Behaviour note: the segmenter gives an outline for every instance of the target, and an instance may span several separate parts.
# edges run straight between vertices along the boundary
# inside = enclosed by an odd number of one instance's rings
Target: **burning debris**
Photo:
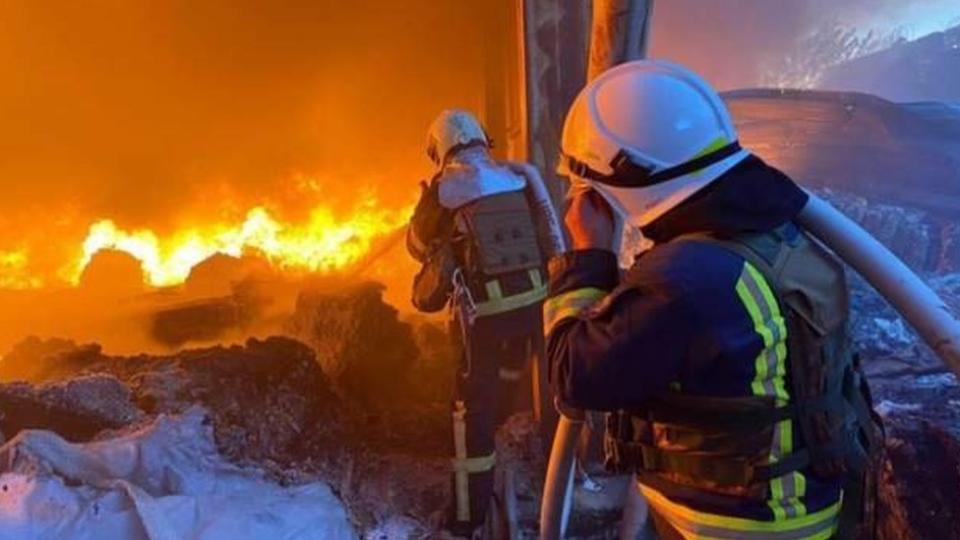
[[[164,238],[149,230],[124,231],[108,219],[93,224],[83,244],[83,252],[74,272],[82,272],[97,252],[106,249],[120,251],[129,254],[140,262],[149,284],[155,286],[168,286],[184,282],[193,268],[205,260],[217,254],[239,257],[247,253],[259,254],[279,268],[304,272],[320,272],[343,268],[362,258],[377,237],[388,233],[402,225],[409,212],[403,209],[396,211],[380,208],[372,198],[355,207],[347,219],[338,219],[330,209],[322,206],[314,207],[305,223],[285,223],[278,220],[265,208],[257,207],[248,211],[244,220],[237,224],[216,224],[178,231]]]
[[[710,85],[686,74],[659,93],[653,111],[681,104],[676,120],[649,141],[612,135],[590,123],[598,106],[571,113],[571,130],[560,129],[566,110],[587,77],[644,54],[650,40],[654,3],[642,0],[482,3],[405,2],[403,8],[331,13],[326,6],[215,7],[203,19],[230,21],[238,35],[197,35],[177,8],[136,7],[135,18],[176,24],[172,32],[136,32],[163,43],[111,44],[113,61],[132,76],[97,77],[105,52],[69,32],[83,16],[64,7],[55,21],[12,25],[11,43],[71,60],[57,71],[28,54],[8,54],[24,80],[8,95],[13,152],[0,171],[19,184],[4,191],[12,203],[0,213],[0,540],[71,535],[77,529],[92,537],[434,538],[450,526],[448,509],[489,500],[471,494],[470,479],[494,477],[496,504],[515,537],[535,537],[547,488],[542,428],[528,411],[510,417],[491,443],[493,429],[468,432],[467,412],[502,403],[484,393],[494,378],[521,381],[527,374],[509,364],[490,370],[473,404],[453,388],[461,355],[447,328],[431,317],[405,314],[412,263],[390,251],[404,239],[417,179],[435,174],[408,156],[417,156],[422,122],[440,103],[459,103],[484,112],[473,137],[432,136],[429,153],[441,170],[457,152],[478,155],[492,137],[506,143],[495,149],[496,160],[529,154],[550,177],[561,140],[594,133],[564,149],[564,166],[608,198],[595,199],[656,223],[689,194],[644,200],[684,176],[705,182],[740,174],[735,160],[753,152],[818,192],[892,248],[955,309],[960,308],[960,192],[957,189],[957,107],[945,103],[896,104],[869,94],[756,89],[729,92],[723,98],[737,118],[707,139],[720,146],[673,152],[697,138],[688,134],[707,129],[684,117],[682,85],[697,87],[692,105]],[[960,538],[960,384],[892,308],[858,276],[851,276],[853,329],[887,435],[878,505],[880,539]],[[538,315],[544,295],[550,296],[545,267],[526,222],[527,196],[508,196],[522,167],[475,177],[476,200],[502,196],[467,228],[513,226],[477,236],[493,242],[468,258],[484,261],[484,272],[473,276],[462,259],[441,268],[438,291],[453,281],[464,335],[471,335],[474,318],[516,312],[520,301]],[[779,11],[764,32],[743,33],[776,45],[784,23],[803,28],[809,55],[774,55],[784,62],[709,62],[742,81],[745,73],[782,63],[780,75],[815,74],[881,43],[859,29],[817,18],[800,25]],[[597,462],[576,470],[575,501],[567,536],[581,539],[610,538],[639,519],[619,508],[635,477],[605,475]],[[779,286],[745,272],[736,290],[776,368],[757,361],[755,381],[779,401],[799,378],[784,376],[796,345],[774,329]],[[845,64],[858,76],[901,58],[903,52],[934,51],[943,65],[956,63],[956,30]],[[775,528],[803,513],[813,491],[785,493],[785,475],[768,485]],[[594,285],[549,305],[548,329],[605,294]],[[506,359],[508,347],[498,340],[522,325],[506,316],[501,320],[511,329],[477,333],[478,361]],[[62,103],[91,103],[97,117],[89,131],[71,131],[84,118],[62,115]],[[676,158],[631,161],[665,141],[674,147],[668,153],[699,156],[654,170]],[[533,207],[549,211],[566,185],[549,178]],[[580,338],[583,351],[627,348],[604,339],[623,329]],[[433,31],[383,44],[381,36],[415,24]],[[383,88],[407,88],[413,79],[431,90],[403,92],[401,101],[383,99]],[[549,234],[560,253],[564,238],[584,245],[573,225]],[[50,85],[59,73],[83,69],[82,84]],[[119,133],[104,127],[125,123],[131,111],[149,114]],[[540,342],[539,318],[529,318],[536,339],[522,345],[528,357]],[[67,87],[77,94],[34,99],[41,89]],[[705,34],[680,40],[701,58]],[[764,445],[766,466],[790,450]],[[763,22],[726,7],[722,15],[738,22]],[[410,245],[437,246],[411,226]],[[703,118],[728,116],[718,98]],[[711,480],[690,475],[690,484],[709,493]],[[843,285],[810,289],[839,299]],[[777,48],[715,44],[714,51]],[[625,111],[603,111],[632,130]],[[666,343],[679,319],[650,341]],[[80,149],[80,154],[56,153],[47,144]],[[327,42],[350,43],[349,58]],[[450,217],[437,188],[438,216]],[[350,79],[349,93],[326,82]],[[183,55],[198,43],[210,54]],[[632,94],[603,103],[636,103]],[[637,186],[608,192],[600,184]]]
[[[29,429],[47,429],[75,442],[102,441],[152,425],[189,417],[193,408],[202,406],[217,453],[236,466],[252,467],[285,484],[308,486],[318,482],[331,486],[358,528],[368,534],[427,534],[438,529],[449,495],[445,426],[454,353],[443,329],[431,321],[400,322],[395,310],[380,300],[381,287],[362,283],[336,292],[304,291],[286,328],[303,342],[281,337],[248,341],[245,345],[187,350],[170,355],[110,356],[95,345],[80,345],[64,340],[31,338],[17,345],[0,364],[0,379],[28,379],[33,382],[0,385],[0,400],[6,412],[0,428],[8,440]],[[895,319],[888,307],[859,285],[855,290],[858,341],[868,345],[863,354],[890,436],[883,494],[885,538],[934,538],[950,515],[960,515],[955,499],[937,471],[956,471],[955,447],[960,439],[960,388],[915,341],[877,340],[877,320]],[[537,428],[528,415],[519,415],[510,421],[498,438],[498,452],[504,455],[497,473],[501,483],[509,476],[517,494],[518,520],[525,535],[535,532],[544,461]],[[610,537],[619,526],[616,512],[580,509],[571,530],[580,538]],[[948,298],[958,289],[955,280],[945,276],[937,281]],[[936,521],[927,519],[930,496],[938,500]],[[924,471],[915,467],[913,456],[924,456]],[[603,480],[613,498],[616,484]],[[913,496],[920,488],[927,498]]]

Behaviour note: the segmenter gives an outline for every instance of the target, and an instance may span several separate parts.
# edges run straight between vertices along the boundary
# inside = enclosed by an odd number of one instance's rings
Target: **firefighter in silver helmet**
[[[424,265],[414,282],[413,303],[420,311],[435,312],[449,305],[453,314],[452,331],[463,352],[456,379],[451,421],[451,470],[454,498],[448,524],[454,532],[470,535],[483,524],[493,493],[493,472],[496,461],[494,438],[496,428],[511,411],[511,400],[518,395],[527,359],[542,350],[542,304],[546,294],[544,261],[563,250],[563,238],[556,214],[537,171],[532,166],[494,162],[490,154],[491,140],[472,114],[457,109],[442,112],[428,130],[427,153],[438,169],[429,185],[425,185],[408,230],[407,244],[411,255]]]

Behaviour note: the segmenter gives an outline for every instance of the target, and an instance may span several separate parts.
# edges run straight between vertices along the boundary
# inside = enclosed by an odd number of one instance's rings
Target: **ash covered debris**
[[[922,368],[915,372],[902,370],[895,374],[879,372],[871,364],[883,357],[867,357],[866,367],[872,370],[871,379],[878,410],[883,417],[887,433],[887,449],[880,481],[880,538],[891,540],[917,540],[935,538],[960,538],[960,387],[952,374],[933,370],[924,373]]]
[[[226,456],[243,461],[282,460],[287,461],[296,456],[302,431],[307,427],[334,441],[338,438],[340,403],[329,387],[329,381],[314,360],[313,352],[303,344],[290,339],[277,337],[264,340],[251,339],[244,346],[216,347],[184,351],[170,356],[152,356],[116,357],[103,354],[97,346],[81,346],[42,361],[44,365],[68,358],[68,366],[42,380],[79,380],[92,374],[114,378],[128,388],[133,402],[143,414],[180,413],[198,403],[211,413],[219,448]],[[0,367],[0,375],[24,370],[12,360],[36,360],[21,344],[21,354],[12,359],[8,357]],[[36,390],[42,396],[50,393],[45,385]],[[90,407],[85,403],[73,403],[80,411]],[[39,350],[48,348],[45,342],[37,341]]]
[[[4,412],[15,412],[15,422],[5,417],[0,425],[8,440],[28,428],[48,429],[78,443],[105,437],[117,430],[152,423],[160,415],[180,415],[198,405],[205,409],[218,452],[233,463],[260,468],[278,482],[300,484],[321,481],[331,486],[350,510],[350,515],[363,531],[405,516],[426,530],[433,530],[449,495],[445,428],[453,362],[447,336],[432,322],[420,320],[411,325],[398,320],[396,311],[381,301],[378,287],[362,287],[326,296],[316,293],[311,297],[313,310],[331,309],[329,314],[303,318],[322,325],[301,328],[302,335],[327,354],[339,355],[326,361],[305,344],[287,337],[248,340],[244,345],[208,347],[164,355],[111,356],[95,345],[78,345],[67,340],[30,338],[17,345],[0,364],[0,380],[30,377],[31,383],[19,382],[0,385],[0,399]],[[378,368],[387,369],[388,377],[364,378]],[[5,399],[15,399],[28,409],[10,409]],[[385,391],[382,397],[364,387],[368,383]],[[321,366],[342,366],[325,374]]]
[[[834,190],[821,190],[820,194],[882,242],[915,271],[934,274],[944,274],[960,272],[960,224],[954,216],[940,212],[931,212],[923,209],[882,203],[860,195]]]
[[[304,291],[285,327],[291,336],[248,340],[244,345],[209,347],[162,355],[111,356],[95,345],[32,338],[19,343],[0,363],[0,380],[28,379],[32,382],[0,385],[0,400],[13,396],[32,406],[30,414],[6,415],[0,427],[8,440],[26,428],[45,428],[76,442],[104,439],[153,423],[161,415],[182,415],[198,404],[204,408],[218,453],[231,462],[264,471],[277,483],[303,485],[323,481],[342,500],[358,530],[371,538],[382,534],[435,535],[450,495],[446,427],[455,353],[443,327],[429,319],[401,320],[395,309],[383,302],[378,284],[360,285]],[[960,434],[960,387],[880,297],[854,277],[854,331],[890,434],[882,488],[884,538],[950,538],[960,513],[960,499],[955,492]],[[536,427],[529,415],[518,415],[505,426],[498,438],[498,482],[509,476],[516,490],[519,522],[524,534],[535,535],[544,459]],[[885,241],[923,229],[916,226],[919,210],[882,207],[850,197],[865,209],[853,217],[889,212],[875,231]],[[572,526],[577,538],[615,537],[618,517],[578,513]],[[931,282],[952,306],[960,306],[960,274],[931,274]],[[933,243],[902,241],[903,254],[925,261]]]
[[[887,433],[887,446],[880,481],[879,538],[890,540],[917,540],[931,538],[960,538],[960,387],[956,378],[900,317],[894,309],[854,272],[850,272],[853,334],[861,354],[865,371],[870,380],[876,409],[883,418]],[[864,227],[922,275],[931,286],[955,312],[960,310],[960,231],[955,221],[925,209],[881,204],[864,197],[835,191],[825,193],[831,202]]]
[[[59,382],[34,386],[24,382],[0,384],[0,433],[12,436],[26,429],[49,429],[58,433],[68,440],[87,440],[106,429],[123,427],[141,418],[144,413],[133,404],[131,390],[111,375],[86,375]]]
[[[383,285],[371,282],[352,286],[341,292],[305,291],[298,296],[295,310],[287,325],[287,332],[308,344],[315,350],[325,373],[332,377],[343,394],[373,407],[384,401],[411,382],[404,379],[418,354],[411,327],[399,321],[397,310],[382,301]]]

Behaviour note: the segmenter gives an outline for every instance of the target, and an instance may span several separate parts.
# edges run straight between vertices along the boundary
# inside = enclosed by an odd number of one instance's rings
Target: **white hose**
[[[577,443],[584,423],[584,417],[570,418],[578,413],[576,411],[561,411],[554,438],[547,469],[540,513],[540,540],[559,540],[564,537],[566,527],[572,507],[572,490]]]
[[[810,193],[810,200],[798,216],[798,222],[859,273],[894,307],[953,372],[960,376],[960,322],[941,298],[898,258],[871,235],[827,202]]]

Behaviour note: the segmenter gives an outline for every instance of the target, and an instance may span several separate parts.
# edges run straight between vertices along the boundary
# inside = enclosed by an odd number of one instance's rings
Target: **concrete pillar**
[[[591,80],[604,71],[621,63],[645,57],[649,38],[649,23],[652,14],[653,0],[593,0],[592,25],[587,80]]]

